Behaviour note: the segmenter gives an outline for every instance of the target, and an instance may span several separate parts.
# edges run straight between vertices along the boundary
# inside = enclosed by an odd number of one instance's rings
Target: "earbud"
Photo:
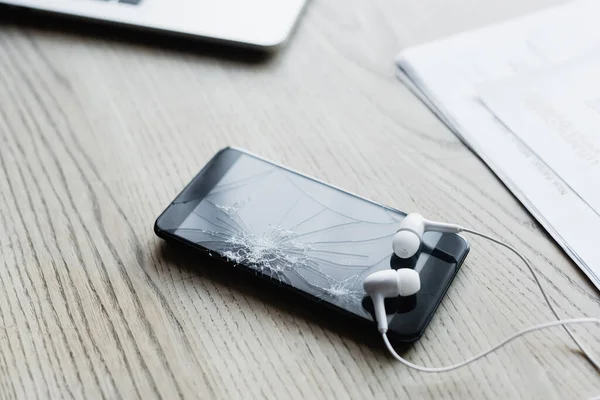
[[[435,231],[445,233],[469,233],[489,240],[508,249],[521,259],[532,274],[547,304],[554,315],[559,320],[533,326],[519,331],[487,350],[456,364],[443,367],[425,367],[414,364],[398,355],[392,346],[387,336],[388,324],[384,302],[385,298],[400,296],[408,296],[416,294],[420,289],[420,278],[418,272],[408,268],[379,271],[368,275],[363,282],[364,289],[371,297],[374,307],[377,324],[387,348],[394,357],[408,367],[425,372],[444,372],[463,367],[495,351],[515,339],[531,332],[559,325],[564,326],[567,332],[593,366],[600,370],[600,365],[576,338],[567,326],[571,324],[588,323],[600,324],[600,318],[582,318],[561,320],[557,312],[545,292],[533,268],[528,261],[520,252],[510,245],[489,235],[459,225],[436,222],[427,220],[418,214],[414,213],[406,216],[394,237],[392,245],[395,254],[401,258],[410,258],[420,250],[423,234],[427,231]]]
[[[402,220],[399,230],[395,235],[392,242],[393,251],[399,258],[409,258],[413,256],[419,251],[423,235],[425,231],[435,231],[445,233],[458,233],[462,231],[462,227],[458,225],[438,222],[428,220],[416,213],[411,213]]]
[[[412,269],[404,268],[397,270],[384,270],[373,273],[366,277],[363,283],[364,290],[370,295],[374,306],[376,320],[378,325],[378,330],[383,333],[387,331],[388,326],[384,303],[385,298],[401,296],[410,296],[416,294],[420,289],[420,278],[418,272]]]
[[[384,303],[385,298],[415,295],[420,289],[420,278],[418,272],[412,269],[404,268],[397,270],[389,270],[379,271],[367,276],[363,283],[364,289],[372,298],[379,331],[385,333],[388,327]],[[415,212],[405,217],[393,239],[392,245],[394,253],[399,257],[404,259],[412,257],[420,250],[423,233],[429,230],[450,233],[458,233],[463,229],[458,225],[443,223],[428,220]]]

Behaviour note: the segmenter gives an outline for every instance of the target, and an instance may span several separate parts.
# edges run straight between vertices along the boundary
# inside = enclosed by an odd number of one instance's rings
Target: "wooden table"
[[[531,259],[563,317],[599,316],[599,293],[493,174],[394,77],[393,57],[403,48],[545,7],[557,0],[499,1],[492,0],[346,1],[312,1],[289,45],[267,59],[239,51],[81,25],[44,17],[17,17],[3,7],[0,33],[0,398],[145,398],[436,398],[585,399],[600,393],[600,378],[560,328],[533,334],[462,370],[433,376],[409,370],[387,355],[375,330],[364,330],[309,313],[292,300],[273,298],[265,287],[172,251],[153,235],[153,220],[218,149],[234,144],[372,199],[408,211],[419,211],[430,218],[452,221],[503,237]],[[522,327],[553,319],[525,267],[505,250],[474,238],[471,253],[422,340],[404,354],[414,362],[430,365],[449,364],[487,347]],[[584,343],[600,356],[599,328],[588,326],[575,328]]]

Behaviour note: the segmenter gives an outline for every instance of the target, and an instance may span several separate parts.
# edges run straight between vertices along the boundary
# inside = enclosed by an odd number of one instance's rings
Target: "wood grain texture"
[[[538,0],[497,2],[493,0],[351,1],[312,1],[290,44],[275,56],[263,60],[237,52],[96,28],[81,31],[82,26],[44,18],[16,18],[3,7],[0,29],[0,301],[0,398],[129,398],[437,398],[586,399],[600,392],[600,378],[560,329],[536,333],[463,370],[439,375],[427,375],[406,369],[387,355],[375,330],[366,331],[308,312],[292,300],[273,298],[265,286],[201,263],[164,245],[152,233],[153,220],[217,150],[228,145],[239,146],[379,202],[496,234],[523,251],[543,277],[542,282],[564,317],[600,315],[599,293],[488,169],[394,77],[393,56],[403,48],[540,8],[558,1]],[[517,329],[552,318],[527,271],[511,254],[485,241],[473,238],[471,253],[422,340],[404,352],[411,361],[432,365],[448,364],[491,345]],[[587,326],[574,329],[595,354],[600,354],[599,328]]]

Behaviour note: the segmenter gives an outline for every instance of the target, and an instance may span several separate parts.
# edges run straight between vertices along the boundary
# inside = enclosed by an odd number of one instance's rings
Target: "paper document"
[[[600,25],[597,21],[600,10],[600,2],[593,0],[581,0],[548,9],[534,14],[434,42],[404,51],[397,58],[398,76],[470,147],[479,155],[549,232],[600,289],[600,253],[593,238],[600,223],[600,217],[593,207],[594,190],[587,190],[585,195],[573,189],[563,169],[556,171],[548,156],[552,149],[546,149],[548,154],[543,153],[541,148],[528,146],[536,138],[516,136],[501,120],[499,104],[503,95],[493,90],[493,82],[503,82],[583,58],[600,50]],[[498,116],[493,115],[490,110],[493,106]],[[484,104],[483,92],[489,102]]]
[[[594,56],[532,74],[526,74],[490,85],[480,91],[480,96],[484,103],[496,117],[569,186],[591,208],[600,214],[600,80],[597,76],[600,72],[600,57]]]

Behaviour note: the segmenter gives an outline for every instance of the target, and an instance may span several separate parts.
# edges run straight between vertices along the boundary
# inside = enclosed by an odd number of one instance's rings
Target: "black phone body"
[[[390,339],[411,342],[420,338],[469,251],[468,243],[459,235],[428,232],[424,235],[422,251],[409,260],[403,260],[393,255],[391,242],[405,213],[360,197],[238,149],[227,148],[218,152],[157,219],[154,228],[157,235],[165,240],[182,243],[274,283],[358,320],[375,325],[372,302],[363,290],[362,283],[366,275],[382,269],[414,268],[420,273],[421,290],[413,296],[386,300]]]

